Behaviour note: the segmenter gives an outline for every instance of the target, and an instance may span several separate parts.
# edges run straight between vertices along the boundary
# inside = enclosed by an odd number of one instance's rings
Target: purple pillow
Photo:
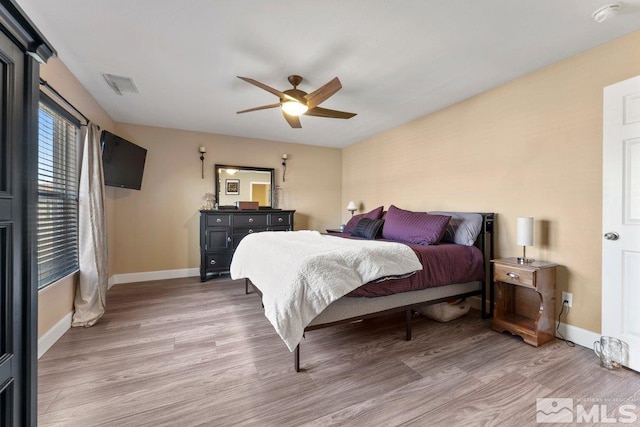
[[[343,233],[349,233],[349,234],[353,232],[358,222],[363,218],[368,218],[374,220],[380,219],[382,215],[383,210],[383,206],[374,209],[369,212],[361,214],[355,215],[349,220],[345,226]]]
[[[392,205],[385,216],[385,221],[383,226],[382,235],[384,239],[423,245],[430,245],[438,243],[441,239],[446,230],[448,224],[451,217],[443,215],[432,215],[425,213],[408,211],[400,209]]]

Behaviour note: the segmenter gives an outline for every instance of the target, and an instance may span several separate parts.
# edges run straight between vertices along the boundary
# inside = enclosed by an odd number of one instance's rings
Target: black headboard
[[[484,274],[485,274],[482,286],[482,293],[481,297],[482,301],[482,312],[483,318],[493,317],[494,293],[491,277],[491,261],[494,257],[494,243],[493,234],[495,218],[495,213],[478,213],[483,216],[482,231],[478,236],[474,244],[477,247],[482,251],[484,264]],[[489,291],[489,313],[486,312],[487,290]]]

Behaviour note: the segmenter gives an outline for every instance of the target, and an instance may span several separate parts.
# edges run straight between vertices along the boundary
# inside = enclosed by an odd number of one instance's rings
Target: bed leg
[[[300,348],[298,343],[294,351],[294,367],[296,372],[300,372]]]
[[[405,310],[405,314],[406,334],[406,340],[408,341],[412,339],[411,322],[412,312],[413,311],[409,308]]]
[[[249,285],[249,281],[246,277],[245,279],[245,294],[249,294],[249,288],[248,290]]]

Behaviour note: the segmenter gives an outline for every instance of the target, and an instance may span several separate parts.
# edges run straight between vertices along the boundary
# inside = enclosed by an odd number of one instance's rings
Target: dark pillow
[[[383,219],[379,219],[375,220],[368,218],[362,218],[357,224],[355,228],[351,234],[351,236],[356,237],[361,237],[367,239],[375,239],[379,234],[383,225],[384,221]]]
[[[348,221],[344,228],[343,232],[350,234],[355,228],[360,219],[365,218],[376,220],[381,218],[383,210],[383,206],[374,209],[369,212],[361,214],[355,215]]]
[[[414,243],[422,245],[430,245],[438,243],[441,239],[451,218],[450,216],[442,215],[431,215],[421,212],[414,212],[400,209],[392,205],[385,216],[385,220],[382,232],[383,239],[393,240],[401,242]]]

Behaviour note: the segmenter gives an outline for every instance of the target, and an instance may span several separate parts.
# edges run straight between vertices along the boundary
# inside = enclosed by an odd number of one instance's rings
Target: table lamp
[[[517,217],[517,244],[523,246],[523,253],[522,257],[518,257],[517,260],[520,264],[529,263],[536,261],[533,259],[528,259],[526,256],[526,246],[533,246],[534,241],[533,237],[534,225],[534,218],[530,217]]]

